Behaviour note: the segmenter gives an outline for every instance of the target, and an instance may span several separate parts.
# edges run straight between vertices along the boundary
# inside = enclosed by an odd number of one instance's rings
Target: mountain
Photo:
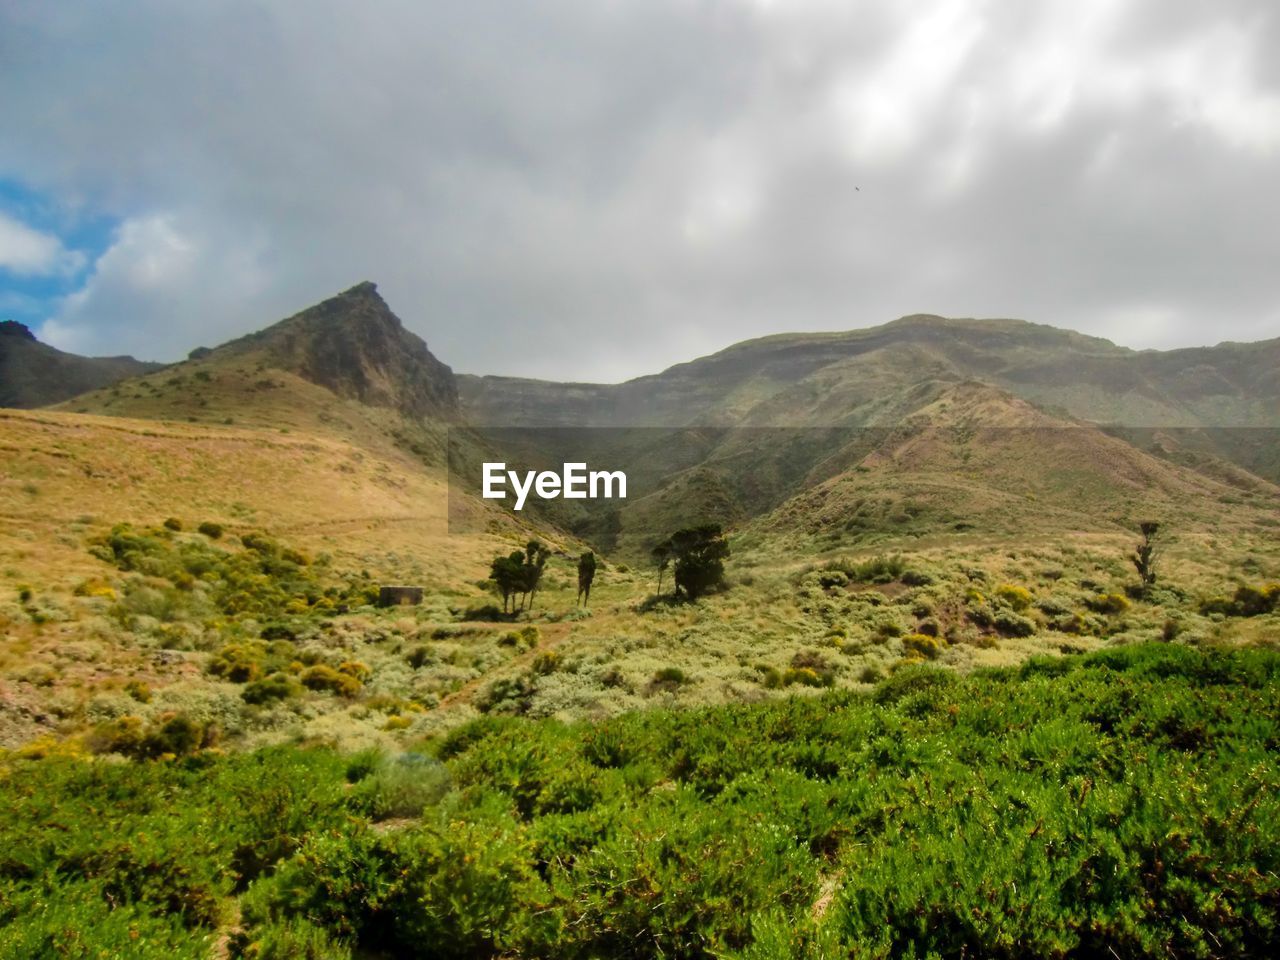
[[[371,406],[395,409],[408,417],[452,417],[457,411],[457,386],[452,370],[431,353],[423,340],[404,328],[371,282],[364,282],[267,328],[216,348],[209,357],[258,356],[271,366],[289,371],[338,395]]]
[[[1169,351],[1133,351],[1100,338],[1016,320],[966,320],[917,315],[869,329],[835,333],[777,335],[741,343],[709,356],[620,384],[557,383],[516,378],[463,376],[458,378],[463,414],[469,422],[515,426],[589,425],[594,426],[869,426],[896,422],[911,391],[922,383],[986,382],[1051,411],[1094,422],[1181,459],[1225,460],[1280,482],[1275,430],[1280,426],[1280,340]],[[1163,442],[1151,445],[1150,432],[1160,430]]]
[[[59,402],[84,392],[106,386],[126,378],[162,368],[162,364],[139,361],[130,356],[90,358],[64,352],[40,342],[26,326],[15,321],[0,321],[0,407],[31,408]]]
[[[1017,320],[964,320],[917,314],[874,328],[834,333],[778,335],[742,342],[715,354],[617,385],[545,382],[518,378],[462,376],[459,382],[466,416],[479,423],[629,425],[850,423],[864,419],[863,407],[890,386],[922,380],[982,380],[1045,406],[1056,406],[1086,420],[1136,427],[1273,427],[1280,423],[1280,340],[1168,351],[1135,351],[1099,338]]]
[[[1158,458],[1084,421],[1052,416],[1000,388],[973,381],[947,387],[890,430],[871,430],[855,465],[807,487],[763,520],[765,529],[802,530],[815,534],[878,534],[913,538],[970,530],[1016,538],[1021,530],[1099,531],[1135,528],[1143,518],[1176,519],[1178,527],[1225,530],[1236,525],[1255,533],[1280,501],[1280,487],[1239,470],[1233,482]]]

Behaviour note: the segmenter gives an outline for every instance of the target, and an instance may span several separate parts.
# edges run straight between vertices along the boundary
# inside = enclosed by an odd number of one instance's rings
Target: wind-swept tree
[[[596,559],[592,551],[586,551],[579,558],[577,567],[578,577],[578,601],[586,606],[589,601],[589,595],[596,571]]]
[[[671,557],[671,541],[669,539],[654,546],[650,552],[656,566],[658,575],[656,595],[661,597],[663,576],[669,565]]]
[[[522,582],[523,592],[527,597],[529,609],[532,610],[534,598],[539,587],[542,576],[549,554],[549,549],[539,541],[531,540],[526,546],[522,571]],[[525,606],[522,598],[521,610]]]
[[[682,590],[686,599],[694,600],[724,582],[724,560],[731,554],[720,525],[708,524],[679,530],[650,551],[659,565],[659,592],[660,596],[661,575],[669,562],[674,564],[675,598],[679,600]]]
[[[492,561],[489,578],[503,597],[503,613],[523,611],[527,602],[531,610],[533,598],[538,589],[549,554],[548,548],[537,540],[531,540],[523,550],[516,550],[506,556],[498,556]],[[514,599],[518,594],[520,598],[519,608],[515,607]]]
[[[523,551],[517,550],[506,556],[498,556],[492,561],[489,579],[494,582],[503,599],[503,614],[508,613],[514,595],[521,592],[525,556]]]
[[[1145,521],[1138,525],[1143,539],[1136,547],[1130,559],[1139,575],[1144,594],[1157,581],[1156,565],[1159,549],[1157,538],[1160,528],[1160,523],[1155,521]]]

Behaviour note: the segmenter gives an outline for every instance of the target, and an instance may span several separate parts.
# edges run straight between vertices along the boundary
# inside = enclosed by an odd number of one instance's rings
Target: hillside
[[[1047,351],[1122,358],[1128,353],[1099,340],[1008,321],[954,326],[923,318],[854,334],[768,338],[620,387],[536,384],[510,409],[477,378],[456,377],[395,316],[370,284],[362,284],[257,333],[40,411],[0,415],[7,468],[0,491],[0,743],[110,744],[118,717],[155,729],[176,711],[236,747],[281,741],[393,745],[435,736],[483,713],[600,718],[648,707],[748,701],[824,686],[859,688],[924,657],[960,670],[1174,634],[1201,642],[1250,643],[1266,635],[1273,618],[1238,615],[1232,591],[1280,576],[1274,541],[1276,487],[1163,431],[1125,441],[1086,421],[1046,411],[989,381]],[[511,514],[477,498],[478,484],[447,471],[451,459],[471,470],[490,455],[541,466],[582,459],[630,474],[628,500]],[[659,595],[648,547],[680,526],[714,519],[731,529],[730,589],[690,606]],[[534,608],[504,619],[487,578],[491,562],[535,537],[552,546]],[[1170,586],[1129,605],[1136,522],[1158,518],[1170,533],[1160,569]],[[589,609],[576,601],[575,563],[584,538],[603,555]],[[423,586],[422,607],[382,611],[370,603],[385,582]],[[487,403],[517,426],[485,430]],[[125,689],[134,679],[152,691],[141,701]]]
[[[967,320],[917,314],[872,328],[835,333],[778,335],[742,342],[715,354],[617,385],[543,382],[515,378],[462,376],[459,383],[465,412],[477,423],[542,425],[569,422],[579,425],[682,425],[694,423],[743,423],[791,425],[844,422],[886,382],[899,383],[907,370],[913,379],[981,380],[1045,405],[1057,406],[1081,418],[1109,424],[1170,427],[1275,427],[1280,415],[1280,340],[1169,351],[1133,351],[1102,339],[1017,320]],[[848,391],[847,402],[832,404],[828,395],[832,386]]]
[[[1193,455],[1228,461],[1279,482],[1280,464],[1275,457],[1280,420],[1280,340],[1171,351],[1133,351],[1099,338],[1015,320],[961,320],[912,315],[879,327],[838,333],[778,335],[740,343],[715,354],[617,385],[555,383],[514,378],[462,376],[458,381],[464,416],[472,422],[497,426],[868,426],[893,422],[903,412],[896,399],[918,383],[986,382],[1046,408],[1123,431],[1160,429],[1176,448]]]
[[[85,392],[109,385],[129,377],[161,369],[163,364],[141,362],[129,356],[92,358],[66,353],[39,341],[25,325],[12,321],[0,321],[0,407],[31,408],[53,404]]]

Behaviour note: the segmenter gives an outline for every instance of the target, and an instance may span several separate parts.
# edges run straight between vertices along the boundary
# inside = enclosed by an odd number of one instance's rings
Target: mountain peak
[[[33,341],[37,339],[30,329],[26,325],[16,321],[10,320],[0,321],[0,336],[5,336],[21,338]]]
[[[374,282],[364,281],[263,330],[218,348],[229,353],[264,350],[275,364],[336,393],[368,405],[393,408],[410,417],[451,416],[457,408],[457,389],[452,369],[437,359],[421,338],[407,329],[378,293]]]

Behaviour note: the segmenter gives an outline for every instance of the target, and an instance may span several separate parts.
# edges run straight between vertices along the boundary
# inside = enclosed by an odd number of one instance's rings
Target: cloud
[[[245,238],[214,235],[186,227],[172,215],[154,215],[125,221],[116,232],[108,249],[99,257],[84,287],[62,299],[57,313],[40,327],[39,337],[57,348],[78,353],[180,357],[201,342],[220,342],[229,319],[241,305],[258,297],[267,281],[258,260],[259,248]],[[103,323],[103,318],[127,318],[127,322]]]
[[[58,237],[35,229],[0,211],[0,270],[6,270],[20,277],[64,276],[76,273],[83,268],[85,261],[84,254],[66,249]]]
[[[1071,327],[1141,347],[1275,336],[1280,301],[1271,261],[1280,245],[1280,71],[1270,53],[1280,42],[1280,15],[1264,0],[1207,5],[1189,0],[888,3],[555,0],[539,5],[392,0],[367,9],[325,0],[176,5],[153,0],[110,11],[89,2],[7,4],[0,20],[0,109],[6,117],[0,171],[122,224],[83,288],[53,312],[45,334],[88,349],[167,359],[264,325],[361,279],[374,279],[398,314],[456,369],[584,379],[636,376],[746,337],[782,331],[860,327],[912,312],[1012,316]]]

